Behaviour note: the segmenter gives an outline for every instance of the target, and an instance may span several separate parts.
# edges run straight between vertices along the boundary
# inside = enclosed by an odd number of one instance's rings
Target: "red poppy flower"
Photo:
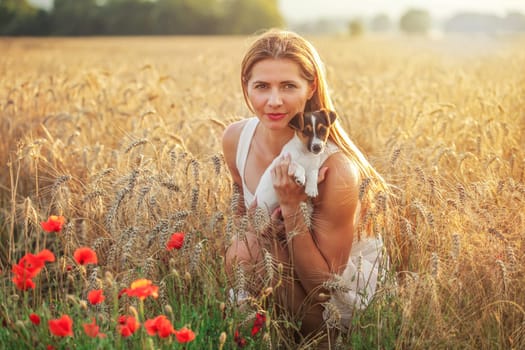
[[[152,285],[152,281],[145,279],[138,279],[132,283],[130,288],[126,289],[123,293],[125,293],[129,296],[133,296],[137,297],[142,300],[149,296],[156,298],[158,297],[158,286]]]
[[[122,336],[126,337],[130,336],[138,330],[140,326],[140,323],[132,316],[120,316],[118,320],[118,322],[117,329]]]
[[[32,280],[31,278],[25,278],[21,276],[17,275],[15,275],[15,276],[12,280],[16,287],[20,290],[24,291],[26,290],[35,288],[35,284]]]
[[[73,321],[68,315],[64,315],[61,317],[62,318],[49,320],[48,323],[49,329],[52,334],[60,337],[73,336]]]
[[[126,288],[122,288],[124,289],[120,290],[117,297],[119,298],[117,299],[121,299],[121,298],[123,294],[127,294],[127,290],[129,289]]]
[[[62,216],[58,216],[52,215],[50,216],[49,216],[48,220],[44,222],[41,222],[41,226],[44,231],[49,232],[60,232],[66,219]]]
[[[180,249],[183,245],[185,236],[185,232],[177,232],[172,234],[172,235],[167,243],[166,248],[169,251],[175,249]]]
[[[51,251],[44,249],[36,255],[29,253],[25,254],[19,261],[17,265],[13,265],[12,271],[15,276],[13,277],[13,281],[17,288],[21,290],[25,290],[34,288],[36,286],[32,280],[41,271],[45,264],[45,262],[51,262],[55,261],[55,256]]]
[[[176,337],[178,342],[183,343],[187,343],[193,341],[196,337],[194,332],[191,330],[185,327],[184,327],[179,330],[174,330],[174,333]]]
[[[155,318],[147,320],[145,321],[144,326],[146,330],[149,335],[153,336],[157,334],[161,338],[165,338],[169,336],[175,332],[170,321],[165,315],[160,315]]]
[[[251,332],[252,337],[256,335],[263,327],[266,321],[266,316],[262,313],[258,313],[260,312],[256,313],[256,317],[254,321],[254,323]]]
[[[81,265],[92,264],[97,264],[98,262],[97,256],[95,251],[88,247],[83,247],[76,249],[74,253],[74,258],[77,263]]]
[[[238,347],[242,348],[246,346],[247,344],[247,342],[245,338],[240,335],[238,330],[236,330],[234,334],[234,340]]]
[[[30,321],[35,325],[39,325],[41,321],[40,316],[34,313],[31,313],[29,316]]]
[[[93,323],[83,324],[84,332],[90,337],[94,338],[98,337],[100,338],[104,338],[107,336],[103,333],[98,332],[100,331],[99,327],[96,323],[96,319],[94,318],[93,317],[92,322]]]
[[[45,261],[37,256],[30,253],[27,253],[20,259],[18,264],[13,266],[12,272],[16,275],[22,278],[34,278],[41,270],[45,266]]]
[[[42,251],[36,254],[36,257],[41,260],[45,262],[54,262],[55,260],[55,256],[51,251],[47,249],[43,249]]]
[[[105,300],[105,296],[103,294],[103,290],[99,289],[97,290],[92,290],[89,292],[87,297],[89,302],[93,305],[95,305],[101,303]]]

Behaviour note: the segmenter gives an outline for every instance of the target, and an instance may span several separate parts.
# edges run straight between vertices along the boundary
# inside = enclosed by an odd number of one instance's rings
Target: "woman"
[[[261,235],[254,229],[247,229],[245,236],[234,238],[226,253],[227,270],[231,273],[240,267],[247,276],[262,276],[261,269],[266,252],[270,253],[275,264],[284,266],[284,275],[290,275],[275,290],[282,308],[301,321],[301,333],[308,335],[324,327],[328,319],[336,319],[347,326],[354,309],[359,309],[367,305],[376,288],[382,248],[381,238],[373,235],[374,225],[365,219],[373,210],[370,198],[375,194],[386,191],[386,184],[350,140],[337,121],[330,131],[329,140],[337,146],[337,151],[329,156],[319,171],[319,195],[311,200],[313,215],[304,215],[304,203],[308,201],[303,188],[296,183],[288,170],[290,159],[284,156],[272,170],[272,178],[278,201],[279,208],[272,214],[272,222],[281,224],[276,228]],[[253,194],[264,171],[280,153],[282,148],[293,136],[294,131],[287,124],[297,112],[324,109],[333,110],[320,58],[314,47],[299,35],[288,31],[270,30],[257,38],[245,55],[241,69],[241,83],[246,103],[256,117],[239,121],[228,126],[223,135],[223,152],[233,180],[240,193],[239,215],[254,213],[257,204]],[[260,286],[251,285],[248,292],[257,293]]]

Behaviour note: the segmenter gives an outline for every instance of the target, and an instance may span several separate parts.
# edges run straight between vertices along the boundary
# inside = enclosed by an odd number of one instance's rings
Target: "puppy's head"
[[[330,128],[337,118],[337,114],[333,111],[325,109],[311,112],[299,112],[292,118],[289,124],[296,132],[296,133],[303,142],[308,150],[313,153],[316,154],[323,152],[328,138]]]

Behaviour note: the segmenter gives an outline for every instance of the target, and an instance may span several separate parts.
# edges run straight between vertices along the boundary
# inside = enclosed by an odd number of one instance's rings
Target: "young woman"
[[[247,276],[262,277],[264,254],[269,251],[275,264],[284,266],[284,275],[288,275],[275,290],[281,308],[298,319],[304,335],[312,334],[326,325],[326,319],[335,319],[348,326],[353,310],[365,307],[375,292],[383,246],[381,237],[374,233],[374,223],[366,219],[373,210],[371,197],[379,193],[386,193],[386,184],[347,136],[337,120],[329,135],[329,140],[338,147],[323,164],[319,172],[319,195],[311,200],[313,211],[310,216],[305,214],[304,205],[308,200],[303,187],[299,186],[289,172],[290,159],[285,155],[271,171],[279,207],[272,215],[272,222],[279,224],[265,234],[257,234],[257,230],[249,227],[242,237],[234,237],[226,253],[227,270],[231,273],[240,267]],[[334,109],[329,95],[322,62],[315,48],[302,37],[292,32],[271,29],[258,37],[248,50],[243,60],[241,70],[241,83],[246,103],[255,116],[229,125],[223,134],[223,152],[233,180],[240,193],[239,215],[253,214],[257,203],[254,194],[264,171],[280,153],[282,148],[295,134],[288,124],[296,112]],[[250,285],[248,293],[258,293],[261,285]]]

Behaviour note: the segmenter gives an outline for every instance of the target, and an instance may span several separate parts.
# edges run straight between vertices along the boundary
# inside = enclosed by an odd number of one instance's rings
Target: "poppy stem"
[[[28,308],[28,295],[29,291],[25,290],[27,291],[23,291],[23,310],[27,310]]]
[[[145,320],[144,315],[144,300],[143,298],[139,298],[139,323],[140,321],[143,325]],[[142,349],[146,349],[146,343],[145,332],[143,328],[140,333],[142,348]]]
[[[118,320],[119,308],[119,293],[118,289],[116,285],[113,285],[113,289],[112,287],[111,289],[113,293],[112,299],[113,303],[112,313],[113,311],[113,320]],[[121,349],[121,336],[116,336],[116,349]],[[112,278],[111,281],[113,282]]]

